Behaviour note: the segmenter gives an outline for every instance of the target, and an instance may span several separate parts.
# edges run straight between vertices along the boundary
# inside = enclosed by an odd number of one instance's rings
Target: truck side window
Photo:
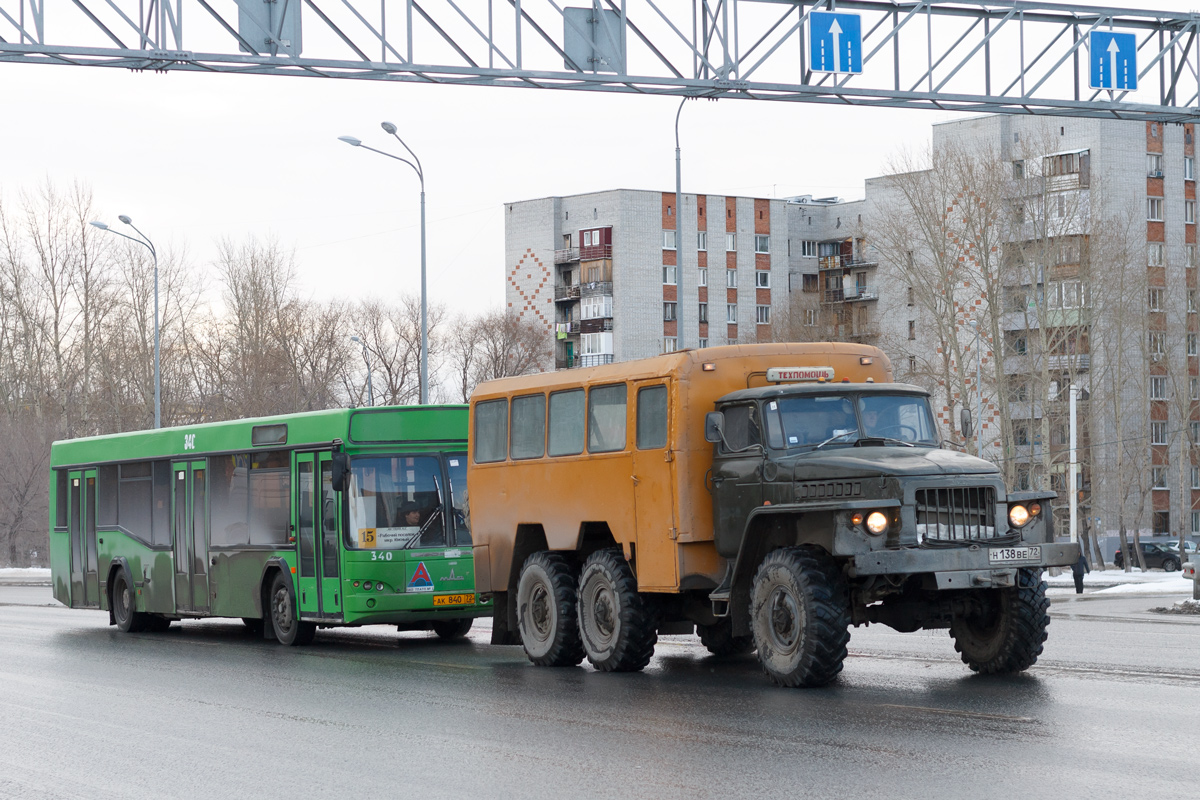
[[[721,447],[721,452],[737,452],[756,444],[761,444],[761,435],[755,405],[740,405],[724,408],[723,412],[725,423],[725,442]]]
[[[642,388],[638,393],[637,404],[637,449],[656,449],[664,447],[667,442],[667,387],[663,385]]]
[[[551,393],[549,400],[549,425],[548,456],[578,455],[583,452],[585,425],[584,402],[584,389],[576,389]]]
[[[626,406],[627,390],[624,384],[591,388],[589,392],[588,423],[588,451],[592,453],[620,451],[626,447]]]
[[[475,408],[475,428],[474,459],[476,463],[496,462],[505,460],[508,441],[507,429],[508,417],[508,403],[506,398],[478,403]]]

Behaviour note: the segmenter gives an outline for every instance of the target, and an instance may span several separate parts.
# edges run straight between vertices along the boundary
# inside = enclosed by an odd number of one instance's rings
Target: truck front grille
[[[917,532],[919,543],[942,543],[965,542],[994,539],[997,535],[994,517],[996,508],[994,487],[978,487],[936,488],[917,490],[915,495]]]

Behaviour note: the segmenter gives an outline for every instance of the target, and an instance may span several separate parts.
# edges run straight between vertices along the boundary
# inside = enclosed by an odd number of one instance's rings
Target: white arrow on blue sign
[[[1094,89],[1129,90],[1136,90],[1138,80],[1136,35],[1131,33],[1120,33],[1100,31],[1091,31],[1089,35],[1090,63],[1090,87]]]
[[[862,49],[861,18],[859,14],[812,11],[809,16],[810,46],[810,67],[813,71],[849,74],[860,74],[862,70]]]

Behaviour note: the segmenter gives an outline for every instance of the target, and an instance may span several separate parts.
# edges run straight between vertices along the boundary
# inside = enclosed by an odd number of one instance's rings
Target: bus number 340
[[[372,558],[370,559],[373,561],[381,560],[386,561],[391,561],[393,557],[393,553],[389,551],[381,552],[377,552],[373,551],[371,554]]]

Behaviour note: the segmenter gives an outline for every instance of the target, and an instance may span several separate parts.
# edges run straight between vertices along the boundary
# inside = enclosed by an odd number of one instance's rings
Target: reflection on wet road
[[[468,642],[446,643],[429,635],[376,628],[322,631],[311,647],[290,649],[251,637],[238,621],[176,623],[168,633],[123,635],[106,625],[107,614],[36,605],[48,589],[0,588],[0,797],[535,797],[840,797],[1167,797],[1194,794],[1198,776],[1194,751],[1200,712],[1200,618],[1158,618],[1139,612],[1166,599],[1124,599],[1117,605],[1056,600],[1048,650],[1033,670],[1021,676],[993,679],[975,677],[958,660],[945,631],[897,634],[884,627],[854,629],[844,675],[827,689],[803,691],[772,688],[753,657],[712,659],[694,637],[664,637],[644,674],[608,675],[588,668],[540,669],[529,666],[519,648],[489,647],[485,621],[480,621]]]

